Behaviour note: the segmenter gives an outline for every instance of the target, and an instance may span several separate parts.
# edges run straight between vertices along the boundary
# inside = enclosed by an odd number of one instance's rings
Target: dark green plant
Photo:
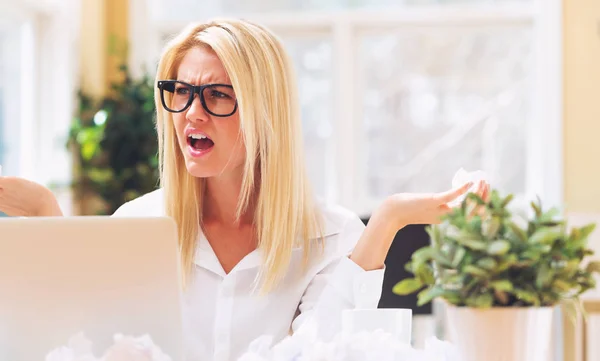
[[[124,81],[112,85],[112,91],[109,96],[96,101],[86,94],[79,93],[79,110],[70,130],[68,147],[74,151],[78,167],[78,173],[73,185],[79,195],[87,196],[91,194],[99,196],[105,202],[105,208],[100,210],[100,214],[111,214],[123,203],[155,189],[158,184],[157,138],[154,121],[155,109],[153,94],[153,82],[149,76],[145,75],[139,79],[133,79],[124,65],[120,69],[124,75]]]
[[[507,207],[513,196],[501,197],[497,191],[493,191],[487,203],[475,194],[470,194],[461,206],[445,217],[441,224],[428,227],[428,232],[431,238],[431,245],[417,250],[405,267],[416,277],[403,280],[394,286],[393,292],[402,295],[418,292],[418,304],[423,305],[439,297],[454,305],[481,308],[495,307],[552,306],[564,300],[577,300],[582,293],[595,287],[594,273],[600,273],[600,262],[591,262],[584,267],[583,260],[594,252],[587,248],[587,238],[594,230],[595,224],[573,229],[569,232],[565,221],[557,219],[559,212],[556,208],[543,212],[540,201],[531,203],[534,213],[533,218],[518,221]],[[473,215],[473,206],[478,206],[478,211]]]

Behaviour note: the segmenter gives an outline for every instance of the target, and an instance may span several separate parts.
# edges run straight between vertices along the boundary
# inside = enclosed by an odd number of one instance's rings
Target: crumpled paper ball
[[[46,356],[45,361],[173,361],[170,357],[162,352],[159,347],[155,345],[150,337],[146,335],[141,337],[136,338],[119,334],[114,336],[114,343],[99,359],[92,354],[93,343],[84,336],[82,332],[70,338],[67,346],[60,347],[52,351]]]
[[[46,356],[45,361],[99,361],[92,353],[92,343],[81,333],[80,333],[70,338],[67,345],[58,348],[52,351]]]
[[[473,184],[469,190],[448,205],[453,206],[451,207],[461,204],[466,197],[468,193],[476,192],[480,181],[485,181],[490,184],[490,179],[487,173],[481,170],[478,170],[470,172],[466,171],[464,168],[460,168],[455,174],[452,180],[452,188],[457,188],[469,182],[473,182]]]
[[[455,174],[452,180],[452,188],[456,188],[461,186],[466,183],[470,182],[474,183],[467,193],[459,197],[454,201],[448,204],[452,207],[460,205],[468,193],[477,191],[478,182],[482,180],[491,185],[493,181],[485,171],[479,170],[469,172],[462,168],[460,168]],[[527,227],[528,218],[534,215],[529,203],[535,200],[537,196],[530,194],[513,194],[513,199],[507,208],[512,214],[512,221],[520,227],[523,228]]]
[[[117,334],[114,338],[115,344],[107,350],[102,360],[103,361],[171,361],[170,357],[166,355],[156,346],[148,335],[136,338]]]
[[[319,341],[316,337],[316,333],[304,328],[304,332],[298,335],[289,336],[274,346],[272,337],[268,336],[260,337],[250,344],[247,352],[237,361],[461,361],[458,350],[449,342],[441,341],[434,337],[427,340],[424,349],[417,349],[396,339],[393,335],[380,330],[370,332],[364,331],[348,335],[340,334],[330,342]]]

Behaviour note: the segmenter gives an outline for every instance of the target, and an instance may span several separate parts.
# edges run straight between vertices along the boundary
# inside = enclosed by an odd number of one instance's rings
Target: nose
[[[193,122],[197,122],[206,121],[209,119],[209,115],[202,106],[199,94],[194,94],[194,98],[190,106],[186,112],[186,117],[188,121]]]

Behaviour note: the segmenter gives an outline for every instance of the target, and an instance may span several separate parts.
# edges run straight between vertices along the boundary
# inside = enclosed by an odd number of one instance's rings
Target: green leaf
[[[470,220],[468,224],[468,230],[473,233],[476,234],[480,234],[482,221],[480,216],[478,215],[474,215]]]
[[[460,247],[457,247],[452,261],[452,266],[453,268],[457,268],[464,257],[466,253],[466,249],[462,247],[458,246]]]
[[[489,205],[490,203],[491,207],[496,209],[501,208],[502,201],[501,197],[499,193],[496,189],[493,189],[491,193],[490,198]]]
[[[501,224],[500,220],[498,217],[494,216],[494,217],[488,219],[482,222],[482,235],[488,239],[493,239],[497,234],[500,228]]]
[[[434,225],[426,227],[426,231],[430,238],[432,247],[436,247],[439,246],[441,242],[441,233],[440,226],[438,225]]]
[[[473,298],[470,306],[478,308],[490,308],[493,304],[494,299],[491,293],[486,292],[478,295]]]
[[[514,292],[515,296],[519,299],[527,303],[535,306],[538,307],[540,306],[540,301],[538,295],[534,292],[522,289],[515,289]]]
[[[464,282],[465,277],[469,277],[468,276],[462,273],[452,273],[448,272],[444,274],[442,274],[441,280],[441,284],[446,288],[458,289],[463,288]]]
[[[527,241],[527,235],[526,231],[521,228],[514,223],[514,222],[511,221],[506,223],[512,232],[520,241],[525,242]]]
[[[567,281],[559,279],[555,279],[552,284],[552,287],[564,293],[567,293],[571,291],[575,286]]]
[[[512,292],[514,288],[513,284],[511,281],[507,280],[496,280],[498,281],[494,281],[490,282],[490,287],[491,287],[496,290],[501,291],[508,292]]]
[[[87,172],[87,176],[88,176],[90,180],[97,184],[101,184],[109,182],[110,180],[114,178],[114,172],[110,169],[94,168]]]
[[[455,305],[460,305],[462,300],[462,298],[459,291],[451,291],[445,290],[443,294],[439,297],[443,298],[448,302]]]
[[[471,276],[467,274],[467,276],[471,277],[471,279],[463,288],[463,293],[468,293],[470,292],[480,284],[482,280],[478,278],[472,277]]]
[[[575,260],[568,261],[565,266],[562,270],[561,274],[563,274],[567,277],[571,277],[575,275],[575,274],[579,268],[581,261],[580,263],[579,259],[573,259]]]
[[[506,254],[510,249],[511,246],[509,242],[505,240],[499,240],[491,243],[487,248],[487,252],[491,255],[497,255],[497,256]]]
[[[514,196],[513,194],[509,194],[502,202],[501,204],[501,208],[504,208],[513,200]]]
[[[427,263],[431,261],[435,261],[444,266],[445,267],[450,267],[451,265],[450,263],[438,249],[429,246],[427,247],[423,247],[419,249],[413,253],[412,258],[413,267],[416,268],[420,267],[421,264]]]
[[[542,212],[540,206],[534,202],[531,202],[531,206],[533,209],[535,213],[536,217],[540,217],[542,214]]]
[[[474,202],[478,205],[486,205],[486,203],[480,196],[475,193],[469,193],[466,197],[466,199]]]
[[[472,249],[472,250],[481,251],[485,250],[487,248],[487,244],[483,241],[481,240],[474,240],[465,238],[461,238],[459,237],[456,241],[456,242],[465,247]]]
[[[470,274],[474,276],[474,277],[485,278],[489,277],[489,276],[488,272],[481,268],[477,267],[473,265],[466,265],[463,269],[462,271],[468,274]]]
[[[586,272],[593,273],[600,273],[600,261],[591,261],[586,267]]]
[[[514,265],[515,268],[521,269],[521,272],[523,272],[523,268],[524,269],[528,268],[532,266],[537,262],[534,260],[523,260],[516,262]]]
[[[417,291],[423,287],[423,285],[419,279],[413,278],[408,278],[401,281],[394,286],[392,290],[393,293],[398,295],[402,295],[402,296],[411,294]]]
[[[89,142],[90,143],[84,143],[81,147],[81,154],[82,158],[86,161],[90,161],[95,154],[98,148],[98,144]]]
[[[529,242],[535,244],[539,243],[542,244],[550,244],[562,236],[563,233],[559,227],[551,227],[549,228],[540,228],[530,237]]]
[[[426,285],[435,283],[435,280],[433,272],[431,268],[428,264],[422,264],[415,270],[415,274],[416,276],[422,284]]]
[[[560,210],[557,208],[553,208],[541,215],[539,221],[542,223],[546,222],[550,222],[554,221],[554,218],[560,214]]]
[[[541,253],[540,250],[531,248],[526,250],[521,253],[521,257],[525,259],[536,260],[540,258],[541,257]]]
[[[577,228],[572,228],[568,241],[569,243],[573,243],[578,241],[582,238],[580,230]]]
[[[490,271],[494,270],[497,266],[497,261],[490,257],[484,257],[486,258],[479,259],[477,262],[477,266],[483,269]]]
[[[440,287],[435,286],[426,289],[420,292],[417,296],[417,306],[422,306],[430,302],[435,298],[442,296],[444,294],[444,290]]]
[[[434,257],[434,254],[438,251],[432,247],[428,246],[419,249],[413,253],[412,258],[412,259],[416,265],[424,263],[431,261]]]
[[[548,286],[552,280],[554,276],[554,272],[550,269],[549,265],[545,263],[542,263],[538,270],[537,276],[536,279],[536,287],[539,289],[544,288]]]
[[[541,290],[540,297],[542,306],[552,306],[557,304],[562,298],[560,294],[551,290]]]
[[[587,239],[595,229],[596,228],[596,224],[592,223],[582,227],[579,230],[581,239]]]
[[[552,251],[552,246],[547,244],[537,244],[532,247],[532,249],[533,249],[540,254],[546,254]]]
[[[497,273],[503,272],[515,265],[518,261],[518,257],[514,254],[510,254],[500,261],[499,262],[496,271]]]

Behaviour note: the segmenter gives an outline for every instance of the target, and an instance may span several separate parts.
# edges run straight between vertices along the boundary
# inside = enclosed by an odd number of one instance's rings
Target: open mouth
[[[187,139],[188,145],[192,147],[195,150],[200,151],[204,151],[208,150],[214,146],[214,142],[209,138],[205,135],[201,134],[190,134]]]

